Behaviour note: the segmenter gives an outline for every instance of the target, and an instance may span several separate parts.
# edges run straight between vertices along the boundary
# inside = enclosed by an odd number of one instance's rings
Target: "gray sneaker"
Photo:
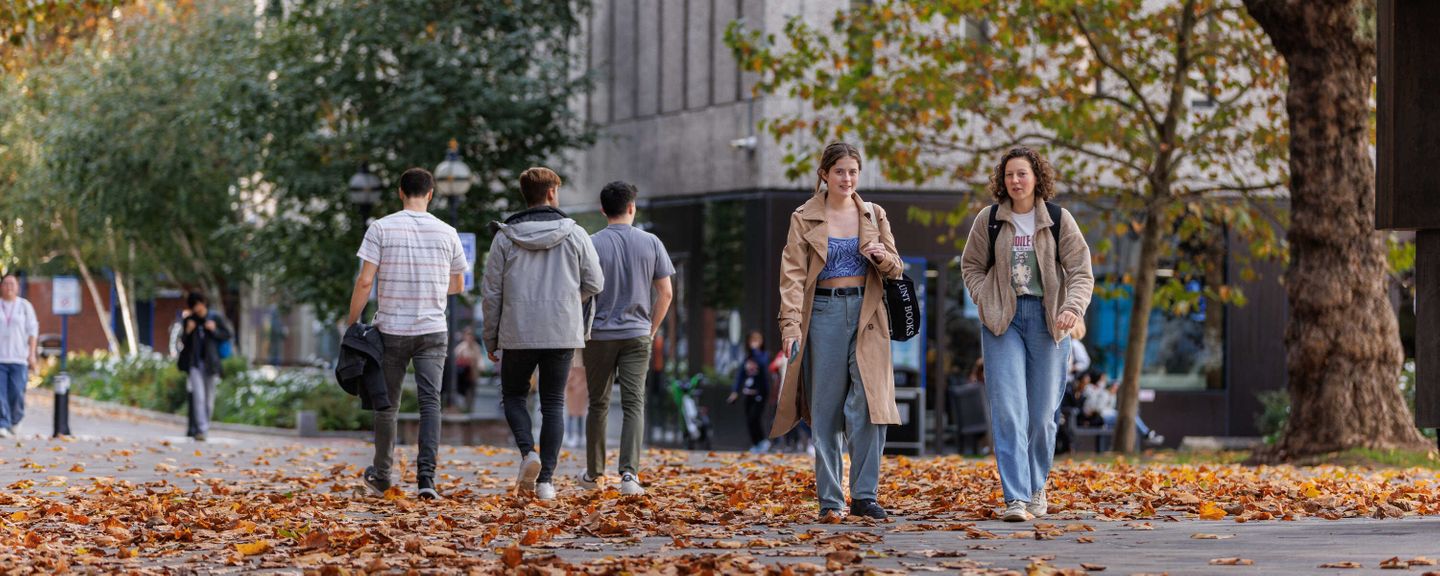
[[[1006,522],[1025,522],[1034,518],[1026,509],[1028,503],[1017,500],[1007,502],[1007,506],[1002,516],[1002,520]]]
[[[1031,500],[1026,506],[1026,511],[1034,517],[1042,517],[1048,514],[1048,502],[1045,489],[1041,488],[1032,495]]]
[[[541,462],[538,454],[532,451],[526,454],[522,461],[517,482],[517,489],[520,493],[525,494],[535,493],[536,487],[536,482],[541,469]]]

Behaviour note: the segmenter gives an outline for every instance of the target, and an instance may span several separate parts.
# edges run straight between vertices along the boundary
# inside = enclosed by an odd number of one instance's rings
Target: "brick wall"
[[[76,353],[106,350],[108,346],[89,289],[81,279],[81,313],[69,318],[69,350]],[[52,295],[50,278],[28,278],[24,291],[27,298],[35,308],[41,335],[61,335],[62,318],[51,313]],[[169,326],[184,307],[184,298],[158,298],[154,303],[155,311],[152,339],[156,352],[169,353]],[[96,278],[96,288],[100,294],[101,305],[106,312],[111,310],[110,294],[111,286],[108,281]],[[141,321],[137,318],[137,328]],[[116,336],[123,338],[122,333]]]

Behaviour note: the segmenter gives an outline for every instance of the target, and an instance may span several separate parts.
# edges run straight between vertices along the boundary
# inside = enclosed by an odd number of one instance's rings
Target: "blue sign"
[[[473,233],[458,233],[468,266],[467,270],[464,274],[464,284],[463,291],[467,293],[474,289],[474,280],[475,276],[474,271],[476,259],[476,235]]]

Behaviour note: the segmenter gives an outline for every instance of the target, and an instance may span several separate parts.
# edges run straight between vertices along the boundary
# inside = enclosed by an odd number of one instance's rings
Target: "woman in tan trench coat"
[[[884,302],[883,278],[897,278],[904,272],[884,209],[862,200],[856,192],[861,162],[859,151],[846,143],[833,143],[823,152],[814,196],[793,213],[781,266],[779,321],[782,339],[782,354],[788,354],[792,369],[787,370],[781,387],[771,437],[784,435],[802,418],[811,424],[815,449],[815,475],[821,522],[837,522],[845,503],[840,478],[843,466],[840,434],[847,436],[851,458],[850,482],[851,514],[878,519],[887,517],[876,496],[885,426],[901,423],[895,401],[888,318]]]

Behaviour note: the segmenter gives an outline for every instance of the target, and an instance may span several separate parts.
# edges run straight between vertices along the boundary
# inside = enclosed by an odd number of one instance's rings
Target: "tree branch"
[[[1182,194],[1175,196],[1178,199],[1186,199],[1221,192],[1237,193],[1248,196],[1250,193],[1283,187],[1285,182],[1277,181],[1273,181],[1260,184],[1251,185],[1241,184],[1225,184],[1195,189],[1189,189]]]
[[[1077,27],[1081,32],[1099,62],[1105,67],[1119,76],[1140,103],[1144,111],[1144,115],[1148,120],[1152,128],[1158,132],[1160,125],[1160,121],[1150,106],[1136,82],[1128,73],[1110,60],[1101,49],[1098,42],[1086,26],[1077,8],[1072,8],[1071,15]]]

